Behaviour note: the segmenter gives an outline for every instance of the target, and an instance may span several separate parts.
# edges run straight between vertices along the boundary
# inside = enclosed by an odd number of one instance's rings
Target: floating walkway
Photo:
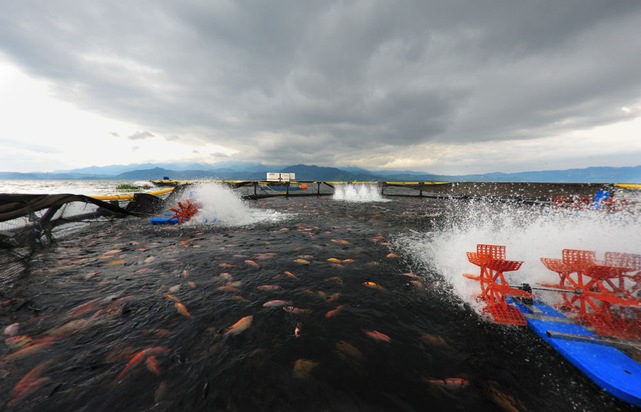
[[[392,187],[418,190],[418,197],[424,196],[424,191],[428,191],[432,192],[434,187],[443,186],[451,186],[452,182],[432,181],[416,181],[412,182],[400,181],[387,181],[383,182],[373,181],[328,181],[300,180],[285,182],[279,182],[262,180],[165,180],[150,180],[150,182],[157,186],[166,186],[175,187],[180,185],[184,185],[200,183],[213,183],[224,184],[234,188],[248,188],[253,189],[253,193],[248,194],[243,197],[253,199],[257,199],[276,196],[331,196],[336,186],[347,185],[368,185],[381,187],[381,195],[404,196],[400,194],[393,194],[385,193],[386,189]],[[321,190],[326,188],[332,189],[329,191]]]
[[[602,190],[610,193],[636,191],[641,189],[641,184],[591,183],[547,183],[525,182],[456,182],[434,181],[339,181],[295,180],[290,181],[246,180],[171,180],[150,180],[157,186],[175,187],[181,185],[215,183],[227,185],[232,188],[244,188],[243,198],[248,199],[258,199],[276,196],[332,196],[337,186],[356,185],[371,185],[379,187],[382,196],[421,197],[439,199],[478,199],[502,201],[517,201],[523,203],[549,202],[556,198],[578,199],[592,201],[596,193]]]

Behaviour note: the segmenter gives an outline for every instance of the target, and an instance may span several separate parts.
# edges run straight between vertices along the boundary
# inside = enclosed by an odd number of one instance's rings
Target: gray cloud
[[[240,157],[283,161],[349,161],[348,153],[377,153],[429,142],[463,143],[493,140],[534,139],[578,128],[588,128],[633,117],[618,108],[638,103],[641,97],[641,36],[641,1],[582,0],[517,2],[495,0],[465,1],[361,2],[310,1],[219,3],[193,0],[178,3],[158,0],[119,5],[95,1],[71,2],[9,2],[0,16],[0,49],[28,71],[53,83],[56,95],[85,109],[182,136],[180,141],[190,141],[186,130],[201,129],[206,140],[241,151]],[[133,140],[153,136],[147,131],[128,137]]]
[[[137,132],[129,136],[128,135],[128,139],[133,140],[142,140],[153,137],[155,136],[151,133],[147,131],[143,131],[145,132]]]

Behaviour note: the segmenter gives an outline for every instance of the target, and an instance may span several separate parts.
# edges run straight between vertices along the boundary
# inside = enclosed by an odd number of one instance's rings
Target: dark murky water
[[[35,411],[62,410],[84,411],[205,410],[254,411],[377,411],[472,410],[476,411],[627,410],[631,408],[602,391],[526,329],[503,327],[487,323],[450,292],[441,274],[428,272],[402,250],[394,249],[388,242],[400,233],[438,231],[441,219],[434,212],[448,213],[448,202],[404,198],[382,203],[345,203],[326,198],[275,199],[249,203],[250,207],[288,211],[288,219],[242,227],[156,227],[132,218],[101,224],[59,241],[56,247],[38,253],[29,263],[28,272],[2,293],[2,302],[14,299],[0,308],[0,325],[19,323],[18,339],[0,345],[0,403],[5,410]],[[286,300],[287,311],[282,306],[264,307],[266,301]],[[244,317],[244,324],[228,329]]]

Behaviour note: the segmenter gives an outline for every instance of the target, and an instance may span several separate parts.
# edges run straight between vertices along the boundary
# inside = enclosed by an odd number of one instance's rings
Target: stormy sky
[[[164,161],[190,161],[206,163],[242,161],[289,165],[298,163],[458,174],[500,171],[505,172],[597,166],[641,166],[641,2],[635,0],[475,1],[262,1],[156,0],[128,2],[0,0],[0,171],[48,171],[86,166]]]

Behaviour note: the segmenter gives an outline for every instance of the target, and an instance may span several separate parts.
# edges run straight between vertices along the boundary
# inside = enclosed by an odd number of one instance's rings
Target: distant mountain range
[[[576,169],[511,173],[494,173],[452,176],[406,171],[374,172],[354,167],[335,168],[301,164],[288,166],[239,163],[229,163],[212,165],[196,163],[147,163],[145,164],[117,165],[66,170],[47,173],[36,172],[32,173],[0,172],[0,180],[153,180],[166,178],[175,179],[212,179],[257,180],[265,179],[268,172],[296,173],[296,180],[335,181],[455,181],[478,182],[538,182],[577,183],[641,183],[641,166],[631,167],[592,167],[581,169]]]

